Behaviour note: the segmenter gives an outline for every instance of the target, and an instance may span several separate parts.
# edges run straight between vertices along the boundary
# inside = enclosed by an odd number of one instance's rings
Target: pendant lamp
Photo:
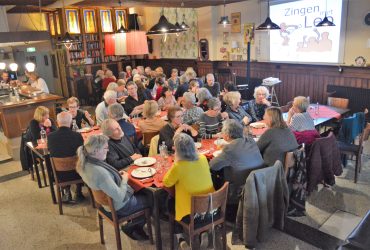
[[[269,16],[269,11],[270,11],[269,9],[270,5],[268,0],[268,15],[264,23],[263,23],[256,28],[256,30],[278,30],[281,28],[278,25],[273,22],[272,21]]]
[[[180,26],[184,31],[186,31],[190,29],[190,28],[185,22],[185,13],[183,13],[183,20]],[[184,8],[184,3],[182,0],[181,7]]]
[[[72,37],[69,33],[68,31],[67,31],[62,38],[62,39],[57,42],[57,45],[64,45],[67,49],[68,51],[72,46],[72,44],[76,43],[80,42],[79,41],[73,38]],[[62,10],[63,10],[64,13],[65,4],[64,6],[64,0],[62,2],[63,6]]]
[[[186,31],[186,30],[182,28],[178,21],[178,16],[177,7],[176,10],[176,21],[175,25],[178,32],[179,33]]]
[[[326,4],[325,15],[324,19],[315,26],[318,27],[332,26],[336,26],[335,25],[332,21],[328,21],[330,20],[328,19],[326,14],[327,12],[327,0],[326,0]]]
[[[0,62],[0,70],[5,70],[6,67],[6,63],[2,62]]]
[[[177,28],[174,24],[170,23],[164,15],[161,15],[161,16],[157,24],[156,24],[152,27],[151,27],[147,33],[147,35],[161,35],[178,33],[178,29]]]
[[[36,66],[33,62],[29,62],[25,64],[25,67],[28,72],[34,72],[35,70]]]
[[[219,22],[217,23],[224,26],[224,29],[227,25],[231,25],[231,24],[228,17],[225,13],[226,5],[226,1],[224,0],[224,15],[222,16],[221,17]]]

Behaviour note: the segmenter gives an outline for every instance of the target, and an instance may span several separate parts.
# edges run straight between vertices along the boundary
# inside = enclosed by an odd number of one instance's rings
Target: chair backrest
[[[151,142],[151,139],[155,136],[159,134],[159,131],[155,132],[149,132],[143,133],[143,144],[145,147],[149,147]]]
[[[328,97],[328,98],[327,102],[329,106],[345,109],[348,108],[349,103],[349,99],[343,98],[332,97]]]
[[[300,148],[296,149],[297,150],[287,152],[285,156],[284,167],[284,171],[287,176],[289,172],[289,168],[294,167],[295,163],[295,159],[294,154],[296,151],[305,151],[305,144],[302,144]]]
[[[158,155],[158,149],[159,135],[157,135],[153,137],[152,138],[150,143],[149,152],[148,156],[153,156]]]
[[[54,167],[56,171],[62,172],[63,171],[71,171],[76,169],[76,166],[78,158],[77,156],[73,156],[71,157],[65,157],[61,158],[55,157],[51,157],[52,166]]]
[[[109,199],[112,199],[101,190],[92,190],[93,195],[95,202],[96,202],[100,205],[107,206],[109,206]]]
[[[194,223],[194,215],[196,214],[200,214],[212,211],[212,210],[220,208],[221,217],[225,215],[226,205],[228,192],[229,182],[225,182],[223,186],[218,190],[212,193],[201,195],[192,196],[191,199],[191,203],[190,224]]]

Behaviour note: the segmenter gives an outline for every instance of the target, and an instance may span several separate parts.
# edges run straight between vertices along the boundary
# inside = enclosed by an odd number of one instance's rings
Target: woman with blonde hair
[[[113,204],[118,216],[121,217],[128,216],[143,209],[151,206],[148,198],[143,194],[139,192],[134,194],[134,191],[128,183],[128,174],[124,171],[119,172],[105,161],[108,149],[108,137],[104,135],[92,135],[85,141],[84,145],[79,147],[77,151],[78,159],[76,170],[87,185],[94,190],[101,190],[113,200]],[[133,240],[146,240],[149,238],[146,234],[143,229],[145,222],[145,217],[141,217],[133,220],[120,228],[123,232]],[[109,207],[104,207],[105,210],[109,212]]]
[[[44,79],[39,76],[36,72],[29,72],[28,74],[30,79],[32,83],[31,82],[31,87],[32,87],[45,93],[49,93],[49,90],[47,85]]]
[[[43,106],[38,106],[35,110],[33,119],[30,122],[29,126],[32,138],[31,140],[33,144],[33,145],[37,145],[37,140],[41,138],[40,132],[43,130],[45,131],[47,136],[50,132],[52,132],[58,129],[57,128],[54,121],[53,120],[49,118],[49,110],[47,107]]]
[[[148,100],[144,102],[143,112],[142,114],[144,118],[138,122],[138,126],[140,130],[142,133],[155,132],[159,132],[161,128],[165,126],[167,123],[157,115],[159,108],[157,102],[153,100]]]
[[[227,106],[225,112],[227,112],[229,116],[230,119],[234,119],[238,121],[241,124],[245,126],[249,124],[252,120],[251,116],[240,106],[241,98],[241,97],[240,93],[236,91],[232,91],[225,94],[223,98]]]
[[[271,106],[271,104],[267,99],[269,96],[269,90],[264,86],[259,86],[254,89],[254,98],[256,98],[248,102],[248,112],[251,116],[252,118],[252,122],[254,122],[262,120],[265,112],[265,109]]]
[[[281,110],[276,107],[270,107],[266,109],[263,119],[268,127],[268,130],[264,133],[262,135],[257,142],[257,144],[263,157],[264,161],[267,166],[271,166],[274,165],[275,161],[279,160],[284,163],[285,152],[291,151],[298,148],[298,144],[294,135],[292,131],[288,127],[283,119]]]

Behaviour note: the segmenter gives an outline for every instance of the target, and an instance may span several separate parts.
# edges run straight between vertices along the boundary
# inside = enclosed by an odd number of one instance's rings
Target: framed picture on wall
[[[66,15],[67,29],[70,34],[80,34],[81,32],[80,28],[79,15],[78,9],[66,9],[65,12]]]
[[[231,32],[234,33],[240,33],[241,31],[241,12],[236,12],[238,13],[231,13]]]
[[[57,36],[58,35],[62,34],[61,33],[61,30],[59,17],[58,13],[55,13],[56,27]]]
[[[83,12],[84,27],[85,33],[95,33],[97,32],[96,21],[95,10],[93,9],[84,9]]]
[[[127,28],[126,15],[126,11],[124,10],[115,10],[116,29],[118,30],[122,26],[126,28]]]
[[[244,24],[243,35],[244,44],[247,45],[249,41],[252,44],[254,44],[254,23],[247,23],[249,24]]]
[[[55,26],[56,27],[54,20],[54,16],[53,13],[49,13],[48,15],[48,19],[49,29],[51,36],[55,36],[56,34]]]
[[[102,32],[113,32],[113,28],[112,21],[111,11],[109,10],[100,10],[100,16]]]

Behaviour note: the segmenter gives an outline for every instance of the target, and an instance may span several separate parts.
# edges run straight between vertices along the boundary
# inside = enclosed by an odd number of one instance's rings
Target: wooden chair
[[[222,225],[222,239],[223,249],[227,250],[226,249],[226,233],[225,214],[227,199],[228,189],[229,183],[225,182],[223,186],[220,189],[213,193],[203,195],[191,196],[191,203],[190,222],[188,223],[181,221],[177,222],[182,226],[184,233],[188,233],[190,244],[191,249],[198,249],[199,247],[197,238],[201,233],[209,230],[218,225]],[[215,209],[219,209],[219,214],[214,217],[212,221],[203,223],[199,226],[194,223],[194,216],[197,214],[202,214],[211,211]],[[169,213],[170,233],[170,250],[174,249],[174,233],[175,215],[171,212]]]
[[[159,135],[159,131],[157,132],[150,132],[142,133],[143,135],[143,145],[147,148],[149,148],[151,140],[154,136]]]
[[[57,188],[57,199],[59,207],[59,211],[60,215],[63,215],[62,202],[61,196],[62,196],[63,187],[69,186],[73,184],[84,184],[84,183],[80,176],[75,172],[77,160],[77,156],[72,156],[74,157],[66,157],[62,158],[50,157],[50,159],[54,176],[56,188]],[[75,178],[68,178],[68,180],[66,180],[62,175],[68,172],[73,172],[76,174]],[[94,200],[92,194],[91,189],[88,187],[92,202],[92,207],[95,208]]]
[[[158,155],[158,149],[159,135],[157,135],[153,137],[152,138],[150,142],[149,152],[148,156],[150,157],[153,156]]]
[[[367,123],[367,125],[362,133],[359,138],[359,145],[347,143],[338,140],[338,144],[340,151],[341,154],[351,156],[356,156],[355,166],[355,170],[354,183],[357,183],[358,178],[358,174],[359,172],[360,174],[362,165],[361,161],[361,157],[363,150],[363,142],[367,140],[370,132],[370,123]]]
[[[153,237],[150,216],[150,209],[148,208],[137,212],[125,217],[118,217],[118,216],[114,207],[112,198],[107,195],[101,190],[92,190],[93,195],[98,208],[98,216],[101,244],[105,244],[104,237],[103,222],[103,218],[107,220],[111,224],[113,225],[115,232],[116,242],[117,246],[117,250],[122,250],[122,248],[119,225],[123,223],[141,216],[145,216],[146,218],[147,226],[151,245],[153,242]],[[103,207],[104,206],[109,207],[111,212],[107,212]]]
[[[349,99],[343,98],[332,97],[328,97],[327,101],[328,105],[329,106],[345,109],[347,109],[349,104]]]

